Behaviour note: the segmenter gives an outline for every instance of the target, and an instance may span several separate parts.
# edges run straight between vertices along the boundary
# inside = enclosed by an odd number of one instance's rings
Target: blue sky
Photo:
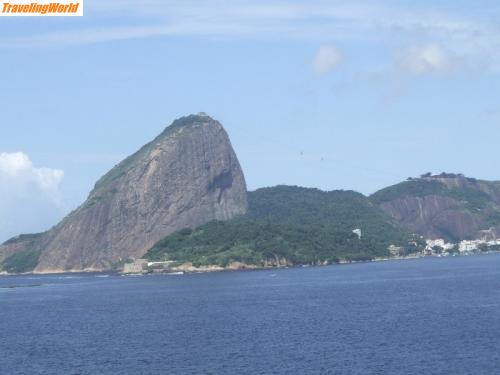
[[[0,18],[0,109],[0,242],[15,233],[45,230],[84,200],[95,181],[115,164],[155,136],[177,117],[203,110],[224,124],[243,167],[249,189],[278,184],[292,184],[330,189],[352,189],[368,194],[382,187],[425,172],[460,172],[483,179],[500,179],[496,165],[500,132],[500,6],[494,1],[386,1],[247,1],[85,0],[85,17]]]

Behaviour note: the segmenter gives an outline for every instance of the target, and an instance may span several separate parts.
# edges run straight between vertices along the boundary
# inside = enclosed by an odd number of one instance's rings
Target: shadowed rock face
[[[411,230],[422,235],[427,238],[442,238],[455,241],[464,239],[487,238],[498,238],[500,234],[500,182],[483,181],[465,177],[461,175],[448,175],[442,175],[410,180],[384,189],[372,195],[371,199],[380,205],[382,209],[396,220]]]
[[[381,208],[398,222],[415,232],[423,235],[427,238],[434,238],[461,239],[474,237],[478,232],[483,224],[483,220],[479,217],[470,212],[457,209],[461,205],[456,200],[446,197],[433,195],[422,197],[406,197],[381,204]]]
[[[213,220],[226,220],[246,212],[247,208],[246,187],[244,177],[227,135],[220,123],[204,115],[196,116],[192,115],[177,120],[154,140],[120,163],[98,181],[86,201],[51,230],[43,234],[31,247],[40,250],[39,263],[35,270],[41,272],[75,270],[107,269],[120,260],[140,257],[156,242],[172,232],[188,227],[193,228]],[[22,241],[0,247],[0,261],[22,247]]]

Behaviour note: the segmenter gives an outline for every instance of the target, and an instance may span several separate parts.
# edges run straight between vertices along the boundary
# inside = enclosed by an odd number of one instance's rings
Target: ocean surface
[[[135,374],[450,374],[500,374],[500,254],[471,257],[439,258],[291,269],[168,276],[164,275],[138,277],[89,274],[0,277],[0,374]]]

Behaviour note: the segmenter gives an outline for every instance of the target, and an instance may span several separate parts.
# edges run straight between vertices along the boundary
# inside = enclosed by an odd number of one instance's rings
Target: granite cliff
[[[194,228],[213,220],[226,220],[245,213],[247,209],[246,187],[243,173],[226,133],[221,124],[204,114],[183,117],[175,121],[155,139],[117,165],[99,180],[85,202],[50,230],[42,234],[17,236],[0,246],[0,262],[7,262],[14,257],[30,260],[27,268],[34,268],[34,272],[52,272],[109,269],[124,259],[140,257],[156,242],[167,235],[183,228]]]
[[[454,242],[465,239],[500,239],[500,182],[479,180],[458,174],[423,175],[383,189],[368,197],[351,191],[323,192],[315,189],[281,186],[263,189],[247,194],[244,176],[226,133],[220,123],[202,113],[177,119],[155,139],[117,165],[99,180],[83,204],[47,232],[16,236],[0,246],[0,272],[54,272],[96,270],[106,270],[119,267],[125,260],[146,256],[153,260],[171,259],[204,266],[219,265],[226,266],[235,262],[259,266],[278,263],[283,259],[288,264],[314,264],[347,260],[359,260],[388,255],[388,244],[402,245],[409,254],[412,250],[409,233],[416,233],[428,238],[441,238]]]
[[[411,178],[406,181],[383,189],[373,194],[370,198],[395,220],[412,231],[422,235],[427,238],[442,238],[453,241],[467,239],[500,238],[500,182],[479,180],[472,178],[468,178],[460,174],[448,174],[433,175],[427,174],[417,178]]]

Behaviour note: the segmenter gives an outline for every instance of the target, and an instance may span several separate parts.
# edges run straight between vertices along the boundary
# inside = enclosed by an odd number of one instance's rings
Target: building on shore
[[[431,255],[436,254],[434,253],[440,254],[443,252],[448,252],[454,249],[456,245],[452,243],[448,243],[443,239],[438,238],[440,239],[427,239],[426,242],[426,246],[424,250],[424,255]]]
[[[123,269],[123,273],[142,273],[147,270],[146,269],[148,265],[148,261],[145,259],[136,259],[131,263],[127,263],[125,264]]]
[[[467,252],[474,251],[478,249],[480,244],[485,243],[485,241],[479,240],[464,240],[459,243],[459,251],[462,252]]]

